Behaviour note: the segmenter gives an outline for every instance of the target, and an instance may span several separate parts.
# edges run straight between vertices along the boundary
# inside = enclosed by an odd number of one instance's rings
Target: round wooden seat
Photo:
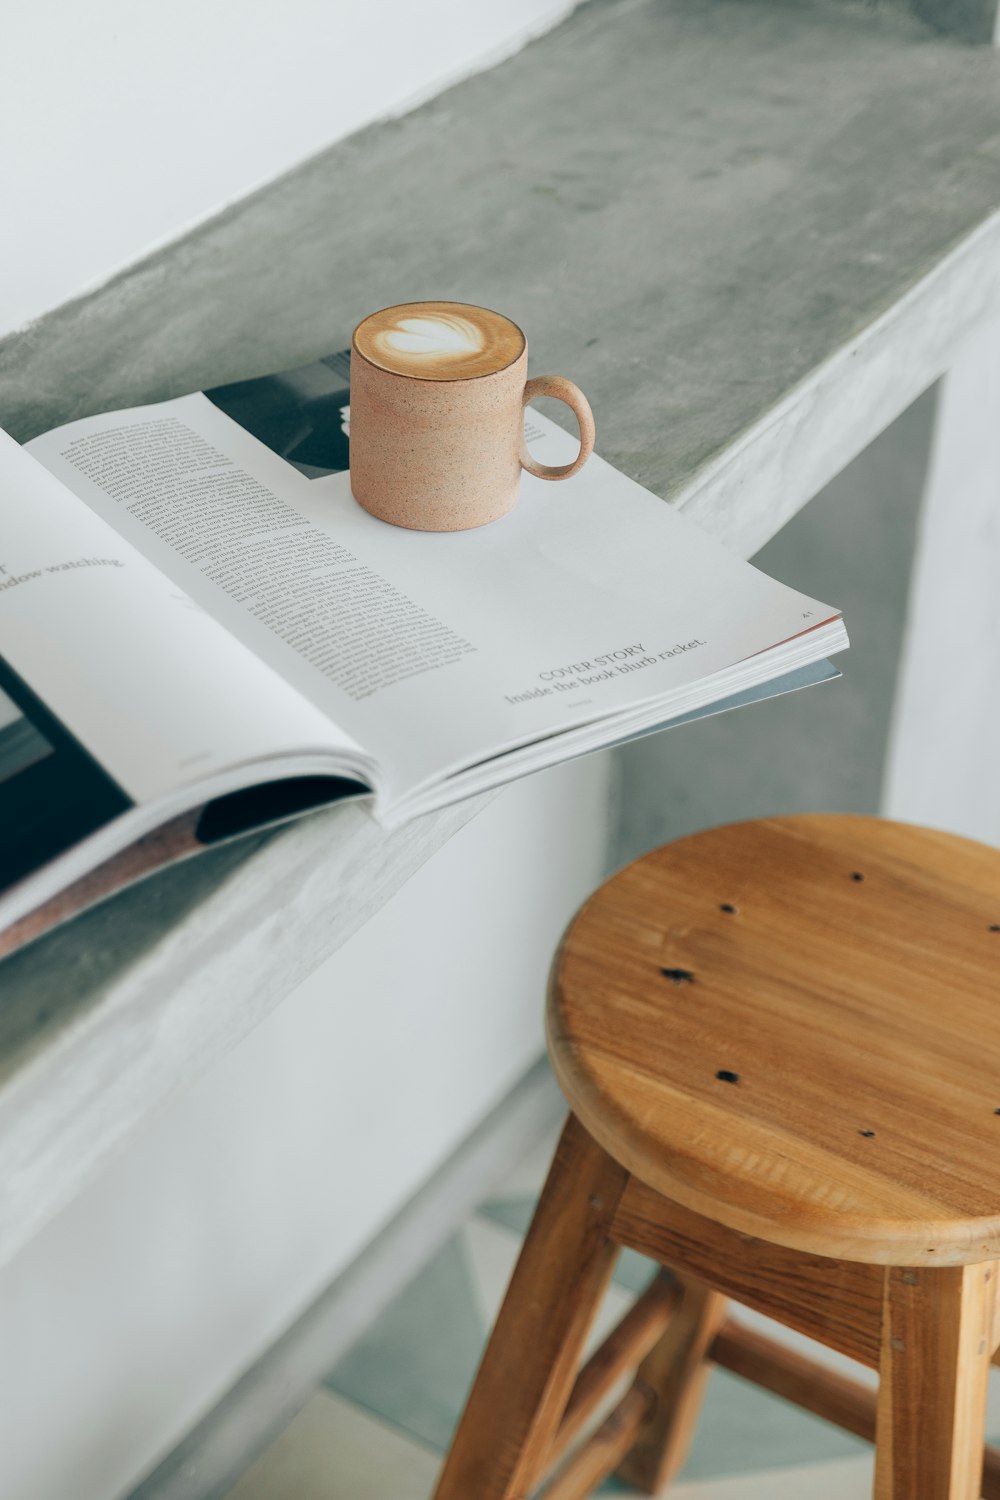
[[[667,1198],[744,1234],[823,1256],[891,1265],[957,1265],[1000,1257],[1000,851],[957,837],[875,819],[817,814],[732,825],[680,840],[639,860],[605,884],[583,908],[566,934],[554,967],[548,1009],[550,1051],[561,1087],[584,1128],[625,1168]]]

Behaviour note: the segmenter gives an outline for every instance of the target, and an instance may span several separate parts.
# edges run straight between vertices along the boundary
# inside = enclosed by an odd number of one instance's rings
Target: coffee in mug
[[[371,314],[356,327],[352,341],[350,411],[350,468],[352,492],[360,504],[378,518],[407,528],[431,531],[461,530],[481,526],[508,513],[519,497],[521,469],[544,479],[565,479],[582,467],[594,448],[594,418],[585,396],[571,381],[555,375],[527,379],[527,340],[520,327],[503,315],[477,305],[435,301],[400,304]],[[574,462],[556,467],[537,463],[525,448],[523,406],[542,394],[565,401],[577,415],[582,443]]]

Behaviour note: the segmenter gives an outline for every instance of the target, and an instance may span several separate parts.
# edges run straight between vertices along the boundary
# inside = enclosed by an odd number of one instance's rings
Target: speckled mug
[[[566,479],[581,468],[593,450],[596,428],[589,403],[575,384],[560,376],[527,377],[527,338],[514,322],[490,310],[462,303],[420,301],[384,309],[360,322],[353,335],[350,386],[350,473],[353,495],[366,510],[383,521],[419,531],[452,531],[479,527],[506,515],[518,501],[522,468],[543,479]],[[560,399],[573,409],[580,427],[580,450],[573,462],[558,466],[541,465],[531,457],[524,440],[524,406],[543,394]]]

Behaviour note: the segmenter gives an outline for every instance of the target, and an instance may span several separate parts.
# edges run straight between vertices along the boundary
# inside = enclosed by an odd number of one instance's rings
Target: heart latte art
[[[393,373],[434,380],[449,380],[475,378],[505,368],[520,356],[525,346],[523,333],[508,319],[487,309],[461,303],[409,303],[381,310],[363,321],[355,332],[355,348],[372,363]]]
[[[444,357],[465,358],[482,352],[486,341],[481,331],[467,318],[442,315],[434,317],[402,317],[398,323],[376,333],[373,339],[374,346],[389,357],[401,355],[415,359],[422,357]]]

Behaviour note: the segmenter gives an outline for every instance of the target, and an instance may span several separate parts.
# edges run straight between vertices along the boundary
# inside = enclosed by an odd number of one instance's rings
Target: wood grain
[[[611,1275],[618,1248],[609,1237],[608,1230],[626,1174],[570,1117],[564,1130],[546,1184],[434,1496],[434,1500],[521,1500],[541,1477],[578,1368],[586,1334]]]
[[[881,1371],[878,1404],[874,1500],[981,1500],[986,1401],[996,1287],[997,1264],[933,1269],[886,1269]]]
[[[877,1438],[877,1500],[1000,1500],[1000,1452],[984,1449],[985,1390],[996,1340],[999,1262],[960,1267],[890,1267],[842,1262],[765,1243],[715,1224],[665,1199],[623,1172],[571,1115],[434,1500],[520,1500],[560,1461],[619,1380],[639,1361],[631,1391],[550,1482],[543,1500],[582,1500],[617,1463],[619,1477],[646,1494],[660,1494],[684,1463],[712,1365],[720,1366],[865,1439]],[[661,1273],[585,1366],[567,1397],[586,1329],[619,1242],[667,1262],[670,1274]],[[726,1316],[731,1291],[740,1301],[880,1371],[877,1392]]]
[[[652,1398],[648,1388],[633,1385],[595,1432],[550,1483],[543,1488],[538,1500],[584,1500],[614,1470],[636,1440],[649,1414]]]
[[[636,1176],[673,1201],[743,1233],[828,1257],[874,1263],[948,1265],[991,1259],[1000,1254],[1000,1044],[1000,851],[956,837],[865,817],[815,816],[774,819],[722,828],[681,840],[638,861],[603,886],[571,926],[554,967],[548,1011],[550,1051],[562,1090],[588,1130]]]
[[[678,1474],[688,1455],[711,1367],[706,1356],[726,1316],[727,1300],[723,1294],[700,1282],[683,1282],[681,1303],[661,1339],[638,1368],[637,1384],[653,1394],[651,1415],[620,1467],[618,1476],[645,1494],[655,1495]]]
[[[625,1374],[636,1368],[660,1339],[681,1300],[681,1287],[668,1273],[661,1272],[634,1304],[591,1357],[578,1376],[547,1460],[549,1465],[556,1465],[576,1440],[603,1400]]]
[[[665,1199],[633,1178],[626,1187],[613,1222],[613,1234],[621,1243],[672,1268],[677,1274],[706,1280],[742,1304],[763,1313],[875,1369],[879,1360],[882,1307],[882,1272],[880,1267],[798,1252],[735,1232]]]

